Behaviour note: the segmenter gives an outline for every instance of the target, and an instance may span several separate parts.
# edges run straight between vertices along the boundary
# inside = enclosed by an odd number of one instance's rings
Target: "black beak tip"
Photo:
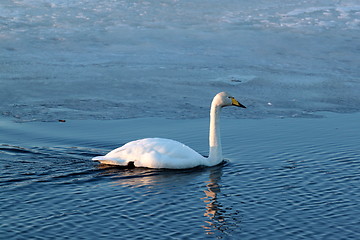
[[[238,107],[245,108],[247,107],[239,103]]]

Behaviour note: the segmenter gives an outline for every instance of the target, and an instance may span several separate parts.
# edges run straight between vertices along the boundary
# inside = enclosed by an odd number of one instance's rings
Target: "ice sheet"
[[[320,111],[353,112],[360,110],[360,4],[356,1],[326,1],[322,0],[308,1],[212,1],[97,1],[93,0],[79,1],[20,0],[16,1],[1,1],[0,6],[0,114],[22,121],[51,121],[59,119],[113,119],[139,117],[194,118],[206,117],[211,99],[218,91],[229,91],[249,108],[245,111],[226,111],[229,116],[252,118],[318,116]]]

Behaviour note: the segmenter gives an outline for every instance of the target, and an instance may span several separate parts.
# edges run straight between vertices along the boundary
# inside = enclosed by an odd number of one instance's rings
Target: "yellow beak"
[[[232,105],[235,106],[239,107],[246,108],[245,106],[240,103],[234,98],[232,98]]]

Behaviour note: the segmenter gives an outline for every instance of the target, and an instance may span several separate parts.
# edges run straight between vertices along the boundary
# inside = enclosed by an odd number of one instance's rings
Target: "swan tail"
[[[92,158],[93,161],[97,161],[101,163],[101,164],[114,165],[126,166],[130,163],[129,162],[121,159],[109,158],[105,156],[99,156]]]

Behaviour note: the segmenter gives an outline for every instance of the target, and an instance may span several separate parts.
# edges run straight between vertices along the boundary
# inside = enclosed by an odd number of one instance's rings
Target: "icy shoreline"
[[[321,111],[336,112],[360,112],[360,21],[360,7],[355,1],[321,1],[306,2],[279,1],[251,3],[228,0],[224,2],[190,3],[184,1],[164,2],[152,1],[137,3],[125,1],[112,1],[104,3],[91,0],[74,3],[42,0],[0,3],[0,48],[2,52],[0,59],[0,114],[21,121],[54,121],[58,119],[115,119],[148,117],[179,118],[207,118],[210,101],[217,92],[228,91],[249,107],[245,113],[228,113],[235,118],[298,117],[317,117]]]

